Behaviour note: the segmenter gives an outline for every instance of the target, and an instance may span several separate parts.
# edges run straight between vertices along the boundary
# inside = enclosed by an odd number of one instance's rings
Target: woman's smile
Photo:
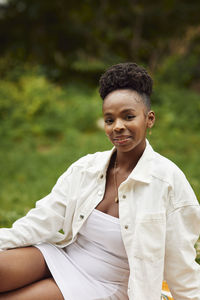
[[[130,142],[132,138],[131,136],[122,136],[114,138],[113,137],[113,142],[112,142],[116,147],[118,146],[122,146],[127,144],[130,143]]]
[[[142,100],[140,95],[136,92],[132,90],[127,89],[125,90],[116,90],[107,95],[104,100],[103,107],[104,120],[105,124],[104,126],[106,134],[110,140],[112,142],[119,152],[130,152],[133,154],[134,151],[142,153],[144,151],[146,144],[146,133],[147,129],[154,121],[154,112],[147,112],[147,109]]]
[[[117,144],[121,145],[125,144],[131,140],[133,138],[130,136],[118,136],[114,138],[113,139],[114,144]]]

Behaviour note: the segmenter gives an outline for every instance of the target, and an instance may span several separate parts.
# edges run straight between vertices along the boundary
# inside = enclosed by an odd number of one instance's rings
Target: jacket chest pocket
[[[152,261],[153,262],[159,259],[164,258],[166,224],[166,218],[165,213],[147,213],[140,216],[136,218],[135,229],[135,233],[133,243],[133,255],[138,258],[144,260]]]

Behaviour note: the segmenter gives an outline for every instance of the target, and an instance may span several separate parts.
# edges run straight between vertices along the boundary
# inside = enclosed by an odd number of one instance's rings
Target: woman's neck
[[[145,146],[144,148],[137,151],[137,149],[133,149],[136,151],[124,152],[116,151],[116,155],[115,157],[117,168],[121,170],[122,171],[129,173],[133,170],[143,153],[145,149]]]

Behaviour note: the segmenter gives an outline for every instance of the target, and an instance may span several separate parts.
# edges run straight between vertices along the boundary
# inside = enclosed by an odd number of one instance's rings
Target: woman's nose
[[[121,130],[125,129],[125,127],[123,121],[119,119],[118,118],[115,122],[114,127],[113,129],[117,131],[121,131]]]

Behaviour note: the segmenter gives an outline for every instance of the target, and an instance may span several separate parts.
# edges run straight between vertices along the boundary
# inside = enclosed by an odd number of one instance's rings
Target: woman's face
[[[155,120],[155,116],[153,111],[147,111],[147,108],[143,102],[141,96],[135,91],[126,89],[124,90],[116,90],[108,94],[104,100],[103,105],[104,126],[106,134],[119,152],[125,152],[144,151],[146,144],[146,134],[147,128],[151,128],[153,125]]]

